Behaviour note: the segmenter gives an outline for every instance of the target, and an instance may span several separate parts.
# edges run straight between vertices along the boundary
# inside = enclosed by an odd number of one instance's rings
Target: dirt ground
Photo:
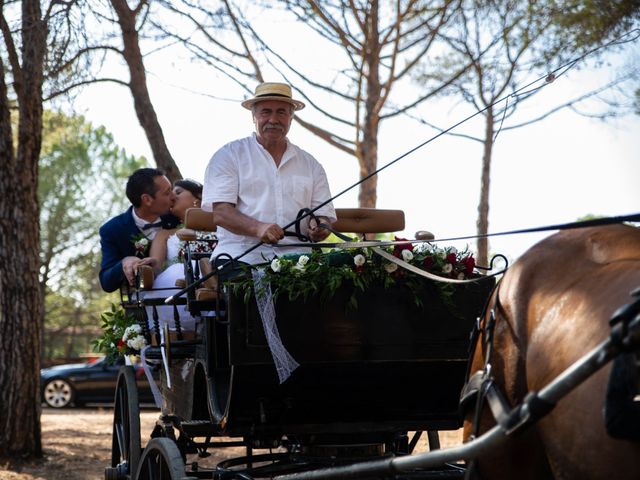
[[[102,480],[104,476],[104,468],[110,464],[112,422],[113,414],[110,408],[56,409],[43,408],[42,422],[44,459],[35,462],[8,467],[0,465],[0,480]],[[159,414],[157,410],[147,409],[141,412],[141,435],[143,447],[148,440],[151,431]],[[440,433],[440,440],[443,447],[459,444],[461,440],[461,431]],[[242,456],[245,452],[240,448],[228,448],[223,450],[223,457],[217,456],[213,460],[218,461],[222,458]],[[425,434],[416,448],[422,452],[427,449]]]

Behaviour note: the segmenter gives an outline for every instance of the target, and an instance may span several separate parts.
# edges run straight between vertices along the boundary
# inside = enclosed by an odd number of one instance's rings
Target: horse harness
[[[492,376],[491,358],[493,351],[494,332],[497,319],[496,311],[502,310],[499,294],[500,283],[498,281],[484,308],[482,316],[478,318],[471,334],[471,342],[467,375],[468,380],[462,390],[459,403],[461,414],[468,410],[470,404],[475,401],[475,405],[470,440],[479,437],[480,419],[485,402],[488,406],[495,420],[503,429],[507,436],[520,431],[552,411],[556,404],[542,399],[535,391],[529,392],[518,407],[512,408]],[[611,327],[621,324],[622,328],[612,329],[611,338],[620,353],[626,353],[634,356],[637,363],[640,353],[637,346],[638,339],[629,334],[628,325],[635,316],[640,314],[640,288],[630,293],[635,300],[617,310],[610,320]],[[475,353],[480,335],[484,335],[485,350],[484,367],[470,376],[471,361]],[[636,441],[640,440],[640,432],[633,428],[633,432],[626,431],[617,435],[607,423],[607,431],[611,436]],[[634,411],[628,414],[627,421],[634,420],[634,428],[640,420],[640,404],[636,404]],[[466,478],[477,472],[477,460],[473,459],[468,466]],[[488,305],[493,297],[493,306]],[[484,325],[481,319],[488,319]]]
[[[484,334],[485,352],[484,365],[482,370],[477,371],[469,377],[470,369],[467,373],[468,380],[462,390],[459,403],[462,414],[467,410],[471,402],[475,401],[471,440],[479,435],[480,418],[485,402],[490,409],[495,420],[504,430],[507,436],[516,433],[547,414],[555,407],[555,403],[551,403],[540,398],[536,392],[529,392],[519,406],[512,408],[492,376],[492,369],[491,358],[493,351],[494,332],[497,319],[496,311],[502,309],[499,296],[499,281],[494,288],[495,295],[490,295],[489,299],[494,298],[493,306],[489,307],[489,300],[485,306],[482,316],[478,318],[471,334],[471,339],[469,368],[477,346],[480,335]],[[481,318],[489,318],[483,326]]]

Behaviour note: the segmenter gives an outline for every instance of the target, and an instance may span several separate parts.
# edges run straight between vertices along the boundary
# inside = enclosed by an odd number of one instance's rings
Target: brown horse
[[[490,361],[494,378],[511,406],[519,405],[528,391],[538,391],[608,336],[610,329],[608,321],[616,309],[632,300],[630,292],[640,286],[640,229],[624,225],[562,231],[541,241],[524,254],[507,272],[489,302],[496,315],[494,346]],[[535,425],[511,439],[493,454],[478,460],[478,476],[483,479],[640,479],[640,442],[615,439],[608,435],[603,422],[604,402],[611,365],[609,364],[560,401],[552,411]],[[471,373],[483,369],[485,352],[484,333],[479,338],[472,361]],[[480,433],[489,429],[495,423],[485,407],[482,416]],[[470,436],[472,411],[465,422],[465,440]]]

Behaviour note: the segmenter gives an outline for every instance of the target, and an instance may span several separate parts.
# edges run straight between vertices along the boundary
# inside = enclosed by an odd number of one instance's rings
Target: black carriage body
[[[297,434],[345,434],[397,432],[411,430],[459,429],[458,399],[465,377],[469,353],[470,332],[494,283],[493,278],[485,278],[476,283],[449,285],[450,295],[442,294],[438,286],[430,280],[424,280],[417,292],[421,304],[415,304],[416,293],[401,282],[388,288],[380,286],[357,293],[357,309],[346,306],[354,288],[343,285],[329,302],[316,297],[291,301],[279,297],[276,302],[276,322],[284,346],[300,365],[284,383],[280,384],[255,301],[246,302],[240,297],[230,296],[227,307],[228,365],[216,360],[212,378],[213,409],[224,434],[232,436],[264,437]]]

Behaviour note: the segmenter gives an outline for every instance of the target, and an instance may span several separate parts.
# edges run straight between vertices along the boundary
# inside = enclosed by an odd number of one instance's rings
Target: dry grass
[[[104,468],[110,463],[112,420],[112,413],[110,409],[98,408],[56,410],[45,408],[42,415],[43,445],[45,456],[42,460],[25,464],[17,464],[4,469],[0,466],[0,480],[102,480],[104,476]],[[144,446],[158,417],[157,410],[143,410],[141,417],[141,437]],[[461,431],[453,431],[440,433],[440,440],[443,447],[452,446],[461,443]],[[230,448],[222,451],[211,460],[218,462],[220,458],[244,455],[244,448]],[[422,437],[417,448],[420,452],[427,450],[426,434]]]

